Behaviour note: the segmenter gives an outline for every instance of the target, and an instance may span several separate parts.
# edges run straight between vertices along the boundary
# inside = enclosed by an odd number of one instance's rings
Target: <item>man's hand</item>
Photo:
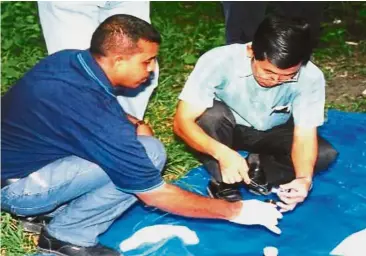
[[[285,212],[290,211],[294,209],[298,203],[302,203],[306,198],[311,187],[312,183],[311,178],[297,178],[295,179],[289,183],[280,186],[280,190],[277,194],[282,202],[278,202],[277,205],[281,208],[280,212]]]
[[[242,208],[238,215],[233,219],[229,220],[229,221],[240,224],[245,225],[260,225],[264,226],[274,233],[279,234],[282,232],[277,226],[279,218],[280,219],[284,216],[276,209],[276,205],[270,203],[266,203],[258,200],[243,200],[242,203]]]
[[[137,135],[152,136],[154,135],[153,131],[149,125],[145,123],[138,125],[136,129],[136,131]]]
[[[244,180],[245,183],[250,184],[250,179],[248,173],[249,169],[246,161],[240,154],[224,145],[222,147],[219,151],[217,161],[218,159],[223,180],[223,182],[231,184]]]

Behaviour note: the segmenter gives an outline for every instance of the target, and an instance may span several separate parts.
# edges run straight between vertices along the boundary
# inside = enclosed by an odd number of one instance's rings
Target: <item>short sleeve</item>
[[[146,191],[156,188],[164,183],[159,170],[153,164],[149,158],[142,144],[138,141],[134,126],[128,120],[125,114],[115,98],[109,95],[103,95],[100,91],[95,97],[95,92],[87,92],[69,88],[62,91],[63,100],[59,97],[43,97],[40,101],[46,111],[47,121],[49,128],[59,135],[55,145],[70,154],[78,156],[99,165],[107,174],[115,185],[120,189],[124,191],[133,193]]]
[[[215,96],[215,88],[220,85],[224,82],[222,71],[222,66],[223,64],[219,57],[218,53],[215,49],[208,52],[201,56],[192,72],[189,76],[181,93],[179,96],[179,99],[196,106],[206,108],[212,107]]]
[[[316,80],[307,85],[304,85],[304,88],[301,88],[299,93],[295,97],[293,104],[293,110],[294,122],[296,126],[305,127],[311,128],[321,126],[324,122],[325,91],[325,80],[323,74],[321,73]]]

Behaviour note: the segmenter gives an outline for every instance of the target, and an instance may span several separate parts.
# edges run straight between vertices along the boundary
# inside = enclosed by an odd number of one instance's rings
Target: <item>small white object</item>
[[[278,249],[276,247],[268,246],[269,247],[265,247],[263,250],[263,252],[264,256],[277,256],[278,254]]]
[[[290,192],[290,189],[283,189],[279,187],[273,187],[271,190],[271,192],[276,194],[280,192]]]
[[[279,192],[279,188],[277,187],[273,187],[271,190],[271,192],[277,194]]]
[[[183,240],[184,244],[191,245],[198,244],[199,242],[198,236],[195,232],[184,226],[177,226],[168,224],[164,225],[156,225],[143,228],[134,233],[132,236],[125,240],[120,243],[120,249],[124,252],[132,250],[137,248],[143,244],[148,243],[157,243],[165,239],[173,237],[178,237]]]
[[[331,251],[330,255],[354,256],[365,255],[366,255],[366,229],[365,229],[358,232],[352,234],[344,239],[336,248]]]

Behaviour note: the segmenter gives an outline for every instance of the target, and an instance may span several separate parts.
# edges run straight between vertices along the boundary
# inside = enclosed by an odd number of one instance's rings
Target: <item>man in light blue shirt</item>
[[[244,44],[235,44],[216,48],[206,53],[200,58],[179,97],[180,101],[174,121],[174,131],[189,145],[199,152],[199,157],[213,178],[208,187],[209,195],[231,201],[241,200],[236,183],[244,181],[252,192],[266,192],[274,185],[279,185],[288,192],[280,192],[279,197],[285,203],[278,203],[283,211],[291,210],[306,198],[311,185],[314,170],[324,170],[335,158],[337,153],[330,144],[317,135],[317,127],[324,123],[325,81],[322,71],[309,61],[312,50],[310,42],[310,28],[308,24],[298,19],[286,19],[282,17],[268,17],[259,26],[252,43]],[[246,160],[234,150],[246,150],[251,153]]]

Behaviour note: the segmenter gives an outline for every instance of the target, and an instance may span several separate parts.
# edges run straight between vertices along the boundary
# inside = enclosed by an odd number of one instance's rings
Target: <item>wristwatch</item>
[[[140,120],[135,123],[135,128],[137,128],[141,125],[147,124],[142,120]]]

